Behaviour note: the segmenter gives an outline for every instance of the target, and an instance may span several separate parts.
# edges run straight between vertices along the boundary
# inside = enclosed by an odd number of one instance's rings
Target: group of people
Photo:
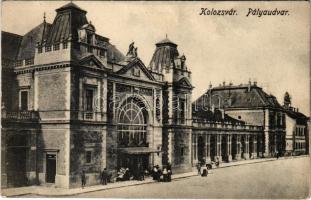
[[[203,161],[197,163],[196,168],[197,166],[198,175],[202,175],[200,176],[204,177],[208,175],[208,170],[211,170],[212,168],[213,163],[217,168],[218,168],[220,164],[219,158],[217,156],[214,162],[213,161],[209,163],[206,163],[203,159]]]
[[[153,180],[166,182],[170,182],[171,180],[172,170],[170,165],[164,166],[162,170],[160,168],[158,165],[154,166],[153,169],[152,174]]]
[[[137,180],[141,181],[145,180],[145,176],[147,175],[147,176],[151,175],[153,178],[153,180],[166,182],[170,182],[171,181],[172,171],[171,166],[169,163],[168,165],[163,167],[162,169],[157,165],[153,167],[153,169],[150,168],[149,170],[142,167],[138,167],[133,170],[131,170],[128,168],[121,168],[118,170],[116,170],[116,174],[117,175],[113,176],[113,173],[109,173],[106,168],[100,173],[100,183],[103,185],[107,185],[107,183],[111,181],[112,178],[116,178],[113,180],[118,181]],[[82,170],[81,175],[81,183],[82,189],[85,187],[86,183],[86,175],[85,170]]]

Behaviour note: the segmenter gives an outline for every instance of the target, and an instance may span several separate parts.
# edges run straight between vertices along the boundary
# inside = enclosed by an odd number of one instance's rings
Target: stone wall
[[[38,104],[38,109],[40,112],[40,116],[42,120],[53,119],[57,119],[57,120],[69,118],[69,115],[66,116],[67,112],[70,108],[70,74],[69,67],[65,69],[56,69],[45,71],[40,72],[37,76],[38,82],[37,98]]]
[[[106,131],[105,127],[97,125],[82,125],[80,126],[75,126],[71,131],[71,136],[70,149],[71,147],[70,156],[70,187],[81,187],[81,178],[80,178],[82,170],[84,170],[86,174],[86,184],[91,185],[100,184],[100,172],[105,168],[106,158]],[[87,162],[86,155],[87,152],[91,152],[91,158],[90,162]]]

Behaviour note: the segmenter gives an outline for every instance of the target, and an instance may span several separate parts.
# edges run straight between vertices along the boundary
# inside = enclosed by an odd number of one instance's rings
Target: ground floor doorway
[[[26,161],[27,153],[28,149],[22,147],[20,148],[16,147],[12,147],[14,148],[9,148],[7,152],[7,161],[6,165],[7,173],[7,183],[9,187],[19,187],[27,185],[26,168]]]
[[[55,183],[56,169],[56,155],[54,154],[46,154],[46,182],[49,183]]]
[[[118,168],[129,168],[130,170],[139,169],[144,169],[144,170],[149,168],[149,154],[137,154],[139,155],[133,154],[120,154],[118,157]]]

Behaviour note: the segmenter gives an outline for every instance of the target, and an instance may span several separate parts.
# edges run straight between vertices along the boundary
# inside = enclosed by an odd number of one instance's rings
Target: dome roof
[[[176,48],[178,46],[176,44],[166,37],[166,38],[162,40],[157,43],[156,42],[156,46],[160,46],[165,45],[172,46]]]
[[[149,67],[152,71],[160,72],[161,73],[163,69],[170,67],[171,64],[173,60],[179,56],[178,50],[177,49],[177,45],[171,41],[167,38],[165,38],[165,39],[157,43],[156,44],[156,49],[154,53],[150,62]]]
[[[78,10],[86,13],[86,11],[82,9],[78,6],[75,4],[71,2],[67,4],[66,4],[63,6],[55,10],[57,11],[57,12],[65,10],[72,9]]]

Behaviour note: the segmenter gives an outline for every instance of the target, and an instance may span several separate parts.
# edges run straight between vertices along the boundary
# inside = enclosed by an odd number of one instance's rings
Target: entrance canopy
[[[145,147],[129,147],[127,148],[120,148],[117,150],[121,153],[134,155],[145,154],[154,153],[158,153],[162,151],[160,150],[158,150],[153,148]]]

